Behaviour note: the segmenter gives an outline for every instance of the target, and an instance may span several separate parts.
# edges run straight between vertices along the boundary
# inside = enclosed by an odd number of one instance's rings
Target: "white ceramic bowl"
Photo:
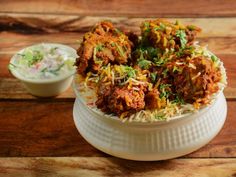
[[[198,112],[172,119],[168,121],[152,122],[123,122],[119,119],[111,118],[108,116],[103,116],[97,112],[89,108],[79,96],[76,88],[76,84],[74,84],[74,88],[77,95],[74,105],[73,113],[75,125],[80,133],[91,145],[104,152],[114,156],[126,159],[148,161],[169,159],[185,155],[198,149],[206,144],[215,137],[222,127],[225,121],[227,110],[226,101],[222,91],[218,93],[214,102],[210,105],[198,111]]]
[[[74,73],[75,73],[75,70],[73,70],[67,74],[65,75],[49,79],[32,79],[26,78],[19,73],[14,68],[10,69],[10,70],[13,75],[23,83],[28,92],[32,94],[33,95],[43,97],[48,97],[55,96],[68,89],[72,82]],[[68,46],[60,44],[52,43],[44,43],[44,45],[47,45],[51,47],[57,47],[67,52],[71,55],[76,58],[77,56],[76,51],[72,48]],[[10,63],[14,63],[17,54],[16,54],[11,58]],[[21,53],[26,49],[23,49],[16,53]],[[40,44],[35,44],[37,45],[30,46],[28,47],[33,47]]]

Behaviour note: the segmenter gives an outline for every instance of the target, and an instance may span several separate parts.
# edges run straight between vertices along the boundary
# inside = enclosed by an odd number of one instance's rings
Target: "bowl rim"
[[[199,116],[203,114],[211,108],[217,101],[223,92],[223,90],[224,88],[215,93],[210,103],[209,104],[204,106],[198,110],[180,115],[171,117],[171,118],[165,120],[149,121],[144,122],[140,121],[123,121],[116,116],[113,116],[102,112],[102,111],[94,109],[88,106],[85,101],[81,96],[77,88],[76,87],[76,75],[73,79],[72,86],[76,96],[81,103],[82,103],[85,109],[87,109],[93,113],[95,113],[99,118],[108,120],[112,121],[116,121],[117,123],[121,123],[125,125],[159,125],[168,123],[172,123],[176,121],[185,120],[194,116]],[[75,100],[76,102],[77,100],[77,99]]]
[[[68,78],[76,73],[76,69],[71,70],[71,71],[64,75],[55,77],[56,78],[44,79],[33,79],[27,78],[20,74],[17,70],[10,67],[9,66],[9,70],[13,76],[22,81],[30,83],[39,84],[44,84],[57,82]],[[43,43],[39,43],[32,45],[28,46],[20,50],[13,55],[10,60],[9,64],[13,63],[15,59],[17,54],[20,53],[21,53],[28,48],[35,47],[39,45],[45,45],[59,47],[64,49],[76,57],[78,57],[78,56],[75,49],[67,45],[62,44],[58,43],[53,43],[41,42]]]

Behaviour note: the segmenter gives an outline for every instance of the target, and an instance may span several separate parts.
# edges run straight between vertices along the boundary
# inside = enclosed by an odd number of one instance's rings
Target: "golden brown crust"
[[[186,103],[192,104],[196,107],[209,103],[211,96],[219,90],[218,83],[222,80],[222,75],[218,64],[216,56],[208,54],[204,55],[205,49],[192,44],[197,34],[201,29],[195,26],[191,25],[184,26],[177,22],[173,23],[160,19],[149,21],[143,22],[141,26],[141,37],[131,32],[124,34],[116,29],[110,22],[102,22],[97,25],[89,32],[85,34],[83,41],[77,52],[80,57],[77,59],[78,73],[88,76],[90,74],[96,74],[97,98],[96,104],[98,108],[107,113],[114,113],[119,116],[127,116],[141,110],[157,110],[168,107],[169,105],[180,106]]]
[[[78,69],[78,73],[85,74],[89,70],[95,73],[103,66],[109,63],[123,64],[127,63],[130,57],[131,53],[132,42],[128,38],[128,37],[114,27],[112,23],[108,22],[102,22],[94,27],[92,31],[85,34],[83,41],[80,47],[77,51],[79,57],[76,61],[76,65]]]

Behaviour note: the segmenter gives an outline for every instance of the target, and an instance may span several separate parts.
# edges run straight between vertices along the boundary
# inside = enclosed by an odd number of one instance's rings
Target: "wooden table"
[[[225,1],[201,0],[183,0],[179,2],[172,0],[160,0],[156,2],[152,0],[143,1],[131,0],[123,2],[119,0],[106,1],[98,0],[77,1],[55,0],[37,1],[0,0],[0,7],[0,157],[0,176],[89,176],[204,176],[221,177],[236,176],[236,55],[236,2],[232,0]],[[191,23],[200,26],[203,30],[198,39],[203,44],[208,44],[210,50],[223,60],[227,70],[228,86],[224,92],[227,98],[228,112],[226,123],[220,133],[208,144],[197,151],[183,157],[172,160],[157,162],[135,162],[112,157],[97,150],[87,143],[76,130],[72,117],[72,108],[75,97],[72,88],[56,98],[44,99],[36,98],[27,93],[19,81],[14,78],[8,71],[7,67],[10,57],[20,49],[39,42],[54,42],[66,44],[75,48],[79,46],[76,43],[89,28],[97,22],[103,19],[108,19],[112,21],[119,27],[126,29],[138,30],[140,21],[149,18],[155,18],[161,17],[178,19],[186,23]]]

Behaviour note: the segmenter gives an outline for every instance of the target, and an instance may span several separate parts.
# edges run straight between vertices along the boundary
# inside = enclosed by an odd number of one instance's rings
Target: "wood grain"
[[[0,102],[0,151],[0,156],[10,157],[17,156],[21,157],[34,156],[103,156],[103,153],[100,152],[87,143],[80,135],[75,127],[72,117],[73,102],[56,102],[52,99],[50,100],[37,100],[32,102],[26,101],[8,101]]]
[[[133,176],[140,177],[154,177],[152,176],[168,177],[172,176],[179,177],[200,177],[230,177],[230,176],[234,177],[236,174],[236,158],[230,159],[178,159],[165,161],[153,162],[141,162],[129,161],[121,159],[110,157],[111,158],[95,157],[85,158],[81,157],[67,158],[4,158],[0,159],[0,175],[6,177],[25,176],[23,177],[36,176],[47,176],[60,177],[65,176],[69,177],[76,176],[85,177],[89,176],[98,177],[124,177],[122,176],[129,177]]]
[[[115,0],[49,0],[45,1],[39,0],[0,0],[0,7],[0,137],[0,176],[9,177],[22,176],[26,177],[37,176],[51,176],[55,177],[70,176],[120,177],[126,176],[149,177],[156,176],[167,177],[171,176],[180,177],[236,177],[236,135],[235,131],[236,119],[236,49],[236,4],[234,0],[223,1],[219,0],[183,0],[179,1],[167,0],[149,0],[143,1],[129,0],[125,1]],[[81,39],[84,33],[88,31],[94,24],[102,20],[110,20],[118,27],[124,30],[132,30],[138,33],[140,22],[148,18],[153,19],[159,17],[164,17],[173,21],[177,18],[185,24],[194,24],[202,28],[203,32],[199,36],[199,41],[203,44],[208,44],[210,50],[223,60],[227,71],[228,81],[228,86],[225,91],[228,107],[227,119],[222,130],[212,141],[197,151],[177,159],[157,162],[136,162],[112,157],[99,151],[87,143],[77,131],[73,121],[72,112],[75,96],[71,88],[57,97],[44,99],[39,99],[28,94],[22,84],[8,72],[7,66],[12,55],[22,48],[36,43],[47,42],[52,42],[66,44],[76,49],[79,44],[75,41]]]
[[[65,44],[69,45],[75,49],[80,45],[76,43],[76,39],[81,39],[83,33],[67,33],[45,34],[41,34],[27,35],[17,34],[6,32],[2,32],[0,35],[0,63],[1,61],[0,70],[0,76],[5,77],[11,77],[6,67],[8,64],[11,56],[21,49],[27,46],[42,42],[53,42]],[[216,37],[218,38],[210,37],[199,38],[199,40],[203,45],[208,44],[209,49],[221,58],[225,63],[226,67],[229,72],[231,79],[235,78],[235,68],[236,64],[234,59],[235,59],[236,52],[235,47],[236,49],[236,37]],[[236,84],[231,85],[229,82],[229,87],[236,87]]]
[[[0,7],[0,12],[21,12],[47,14],[65,14],[88,15],[97,15],[128,16],[161,16],[161,17],[165,16],[170,17],[170,16],[179,17],[185,16],[196,17],[202,17],[215,16],[219,17],[226,16],[236,16],[236,5],[234,0],[220,1],[222,0],[194,0],[190,1],[186,0],[178,1],[178,3],[174,2],[171,0],[161,0],[157,1],[149,0],[143,1],[129,0],[125,1],[115,0],[110,1],[96,0],[72,0],[68,1],[64,0],[49,0],[45,1],[35,0],[20,0],[22,1],[14,0],[9,1],[7,0],[1,0]],[[51,8],[44,8],[49,7]]]
[[[0,100],[7,99],[7,100],[12,99],[21,100],[40,99],[40,98],[34,96],[28,93],[26,89],[22,83],[18,80],[14,78],[2,78],[4,79],[0,79]],[[54,98],[54,99],[63,101],[64,100],[74,100],[75,96],[75,95],[73,90],[71,86],[70,88],[61,94],[55,97]],[[236,91],[234,88],[231,94],[229,94],[229,98],[232,99],[236,98],[236,94],[233,93]],[[43,98],[43,100],[47,100],[46,98]],[[53,98],[48,98],[48,100],[49,100]]]
[[[28,93],[23,84],[18,80],[14,78],[2,78],[4,79],[0,79],[0,100],[22,100],[41,99]],[[74,100],[75,96],[72,86],[70,88],[61,94],[55,97],[54,98],[54,99],[63,101],[64,100]],[[236,88],[234,87],[229,87],[229,86],[225,88],[224,92],[225,98],[226,96],[227,100],[236,100]],[[46,98],[43,98],[43,100],[46,100]],[[47,99],[51,99],[53,98],[49,98]]]
[[[93,156],[108,156],[89,145],[80,135],[76,129],[72,117],[73,101],[56,101],[53,99],[50,100],[14,101],[0,101],[0,157],[35,157],[50,156],[54,157],[59,156],[78,156],[82,157],[84,156],[88,157]],[[236,124],[235,113],[236,101],[228,101],[228,113],[226,122],[221,132],[208,144],[199,150],[187,156],[188,157],[236,157],[236,137],[234,125]]]
[[[142,21],[149,19],[156,19],[157,17],[153,18],[121,17],[114,17],[104,16],[100,17],[96,16],[78,16],[74,15],[62,16],[54,15],[22,14],[14,14],[4,13],[0,15],[0,31],[13,31],[21,33],[31,34],[38,33],[44,33],[67,32],[86,32],[99,21],[106,20],[112,21],[116,26],[122,29],[127,30],[139,31],[139,27]],[[229,18],[177,18],[184,24],[193,24],[198,26],[203,29],[203,33],[200,34],[200,37],[229,37],[236,36],[236,17]],[[175,21],[177,17],[167,19],[171,21]],[[222,24],[224,25],[222,30]]]
[[[10,59],[10,55],[1,55],[0,53],[0,64],[1,62],[0,69],[0,80],[0,99],[35,99],[35,97],[34,97],[27,93],[27,92],[21,83],[15,79],[13,79],[13,77],[8,70],[7,67],[8,64]],[[235,61],[236,55],[234,54],[228,54],[230,55],[224,54],[217,55],[221,58],[224,63],[225,68],[226,68],[228,80],[228,85],[224,92],[225,94],[228,99],[236,99],[236,74],[235,70],[236,66],[236,59]],[[72,89],[69,89],[68,91],[57,97],[55,98],[62,99],[70,99],[74,98],[74,95]]]
[[[21,49],[34,44],[44,42],[49,42],[60,43],[68,45],[76,49],[79,45],[79,42],[84,34],[83,32],[62,32],[58,33],[42,34],[30,34],[32,35],[7,32],[3,32],[1,33],[0,34],[0,55],[3,54],[9,54],[9,56],[3,56],[5,57],[9,57],[14,54]],[[236,34],[235,37],[207,37],[209,36],[202,37],[198,37],[197,39],[200,43],[202,45],[207,45],[210,50],[216,54],[236,54]]]

